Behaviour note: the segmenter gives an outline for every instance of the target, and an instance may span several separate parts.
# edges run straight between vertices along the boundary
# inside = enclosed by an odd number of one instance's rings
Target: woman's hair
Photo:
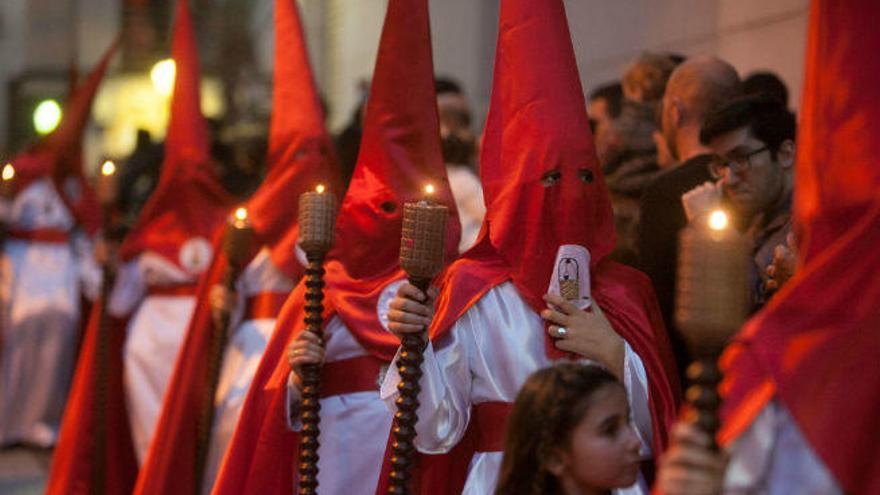
[[[526,381],[516,398],[509,420],[503,460],[495,495],[547,495],[561,493],[561,488],[556,478],[546,467],[555,448],[564,448],[570,444],[572,432],[584,417],[590,405],[594,392],[609,384],[622,386],[615,376],[601,367],[571,363],[563,363],[536,371]]]

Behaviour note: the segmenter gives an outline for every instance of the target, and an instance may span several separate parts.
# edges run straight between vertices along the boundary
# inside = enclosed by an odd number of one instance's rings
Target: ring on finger
[[[568,332],[567,328],[563,327],[558,327],[556,331],[557,337],[562,338],[566,336]]]

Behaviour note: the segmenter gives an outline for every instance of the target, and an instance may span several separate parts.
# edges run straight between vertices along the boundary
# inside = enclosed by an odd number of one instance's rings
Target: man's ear
[[[789,139],[782,142],[779,147],[777,153],[777,159],[783,169],[789,169],[793,167],[795,162],[795,143]]]
[[[670,109],[669,107],[671,122],[675,128],[680,128],[685,122],[685,110],[683,105],[681,101],[678,97],[673,96],[670,101]]]

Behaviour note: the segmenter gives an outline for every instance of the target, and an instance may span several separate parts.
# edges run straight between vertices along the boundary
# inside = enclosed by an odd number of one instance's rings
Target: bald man
[[[681,201],[681,195],[712,178],[707,166],[711,159],[710,150],[700,142],[700,129],[710,113],[740,95],[740,80],[736,71],[730,64],[713,57],[694,57],[679,65],[671,74],[662,100],[661,115],[661,130],[669,150],[680,165],[663,173],[644,191],[641,202],[641,220],[638,237],[639,266],[651,279],[656,291],[666,326],[669,331],[679,370],[685,370],[689,361],[683,342],[674,326],[673,317],[678,244],[678,232],[687,222]]]

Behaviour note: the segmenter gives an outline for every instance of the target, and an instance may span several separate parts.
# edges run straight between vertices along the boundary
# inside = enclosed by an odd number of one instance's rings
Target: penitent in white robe
[[[248,319],[243,321],[246,298],[265,292],[288,293],[294,289],[294,283],[276,267],[272,261],[268,250],[263,249],[247,267],[236,283],[237,301],[231,320],[232,331],[229,336],[229,342],[225,351],[215,398],[215,412],[207,463],[203,481],[203,493],[210,493],[217,474],[234,432],[251,383],[275,324],[275,318]]]
[[[176,364],[177,357],[195,306],[195,295],[150,295],[147,287],[194,283],[193,277],[162,257],[148,251],[120,268],[117,278],[117,282],[110,299],[109,312],[117,316],[131,314],[127,328],[127,336],[123,351],[124,373],[124,384],[126,392],[126,403],[135,449],[139,462],[143,462],[160,414],[165,391]]]
[[[750,426],[729,448],[730,460],[725,477],[723,493],[727,495],[785,495],[789,494],[810,495],[835,495],[844,494],[836,480],[805,440],[797,425],[784,406],[775,399],[765,406]]]
[[[0,263],[0,325],[2,348],[0,355],[0,445],[21,442],[46,447],[54,444],[67,395],[75,359],[80,311],[80,283],[89,263],[81,263],[83,254],[90,258],[90,243],[83,234],[74,231],[75,220],[59,195],[51,179],[45,178],[34,182],[18,194],[12,202],[4,201],[4,219],[14,230],[29,231],[46,229],[72,233],[68,242],[58,243],[6,238]],[[91,273],[90,281],[97,278]],[[91,271],[96,269],[92,262]]]
[[[436,342],[430,343],[425,348],[417,428],[416,448],[423,453],[436,454],[448,452],[461,440],[468,426],[472,405],[487,402],[513,402],[519,390],[530,374],[553,364],[545,349],[544,321],[523,300],[512,283],[508,282],[491,289],[455,323],[448,334]],[[644,459],[650,458],[653,436],[650,410],[648,404],[648,384],[645,369],[639,356],[626,343],[625,348],[624,383],[630,404],[633,426],[641,442],[641,454]],[[494,493],[501,464],[502,452],[478,452],[472,459],[463,495],[486,495]],[[396,366],[392,364],[382,386],[382,397],[393,411],[400,379]],[[647,494],[649,490],[641,474],[636,484],[626,489],[614,491],[618,494]]]
[[[324,495],[374,495],[379,479],[386,447],[392,425],[393,415],[380,398],[379,387],[382,377],[376,376],[376,391],[352,393],[328,397],[321,399],[319,450],[319,492]],[[367,351],[361,346],[338,316],[333,316],[325,328],[326,347],[325,352],[326,362],[333,362],[368,355]],[[289,426],[295,431],[299,431],[299,406],[301,398],[298,389],[291,385],[289,389],[288,412]],[[384,292],[378,306],[380,321],[387,322],[388,305],[400,283],[392,283]]]

